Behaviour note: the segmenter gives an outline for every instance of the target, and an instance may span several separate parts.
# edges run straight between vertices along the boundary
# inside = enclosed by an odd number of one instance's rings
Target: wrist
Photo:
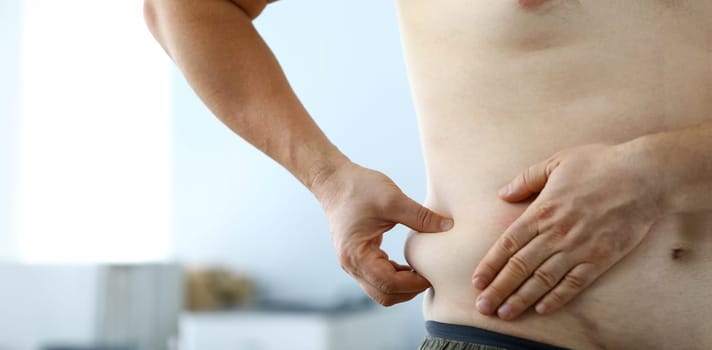
[[[664,157],[664,150],[655,134],[642,136],[619,145],[625,154],[625,159],[631,166],[639,177],[639,179],[652,197],[656,217],[660,217],[672,214],[679,211],[676,205],[677,201],[675,197],[674,186],[671,182],[669,168],[670,164]]]
[[[309,172],[308,179],[304,182],[311,193],[316,197],[319,202],[322,202],[334,192],[335,188],[334,184],[337,176],[336,174],[343,169],[354,164],[347,157],[340,153],[321,160],[318,160],[313,163]]]

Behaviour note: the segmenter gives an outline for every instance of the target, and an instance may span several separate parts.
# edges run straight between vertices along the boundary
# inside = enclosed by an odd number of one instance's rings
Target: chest
[[[518,50],[537,50],[566,45],[589,38],[618,38],[622,40],[677,41],[690,41],[697,45],[712,45],[712,2],[699,0],[481,0],[398,0],[398,9],[404,35],[416,34],[444,43],[473,44],[483,46],[493,46]]]

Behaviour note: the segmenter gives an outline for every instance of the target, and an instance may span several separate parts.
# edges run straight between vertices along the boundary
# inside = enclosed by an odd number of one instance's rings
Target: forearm
[[[198,1],[176,0],[148,0],[145,8],[146,18],[152,33],[175,62],[199,97],[222,122],[243,138],[281,164],[311,190],[315,191],[315,184],[348,159],[331,143],[311,118],[290,87],[277,61],[251,23],[251,19],[260,12],[264,4],[254,0],[241,1],[241,5],[225,0],[202,0]]]
[[[647,135],[629,142],[626,146],[646,160],[642,163],[649,165],[649,176],[655,181],[655,185],[660,191],[661,214],[669,214],[712,210],[712,120],[700,124],[687,128]]]

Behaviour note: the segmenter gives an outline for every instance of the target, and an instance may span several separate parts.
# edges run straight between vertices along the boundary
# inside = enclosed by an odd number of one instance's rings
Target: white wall
[[[8,265],[0,264],[0,350],[36,350],[47,344],[81,344],[93,341],[95,329],[95,307],[98,285],[99,268],[90,266],[46,266]]]
[[[319,205],[298,181],[272,161],[232,134],[207,111],[176,71],[174,89],[175,135],[175,244],[179,258],[189,261],[223,262],[256,275],[270,298],[330,305],[342,298],[361,294],[360,288],[339,267],[332,248],[327,225]],[[338,147],[355,161],[387,173],[410,195],[419,200],[425,197],[425,178],[416,122],[401,54],[395,9],[393,2],[372,0],[366,2],[295,0],[271,4],[257,21],[256,25],[281,62],[293,86],[309,111]],[[403,348],[415,349],[424,336],[419,299],[392,309],[403,314],[409,337]],[[391,255],[402,261],[403,242],[406,230],[400,227],[388,234],[384,245]]]
[[[345,298],[361,295],[360,287],[339,268],[332,248],[327,225],[318,203],[290,174],[232,134],[205,109],[175,70],[173,94],[175,157],[175,248],[177,257],[188,261],[225,263],[255,274],[269,297],[323,305],[336,303]],[[354,161],[387,173],[410,195],[421,201],[425,195],[425,180],[417,128],[402,60],[393,3],[373,0],[364,2],[292,0],[271,5],[257,22],[257,26],[282,63],[293,86],[316,120],[337,145]],[[67,338],[80,338],[90,331],[92,310],[76,311],[90,305],[96,276],[89,270],[61,272],[56,278],[27,275],[0,267],[0,329],[2,334],[22,335],[38,331],[32,319],[41,319],[43,310],[51,313],[49,321],[59,323],[56,329],[44,328],[42,332],[63,332]],[[15,116],[17,112],[17,57],[12,51],[17,51],[21,1],[0,1],[0,109],[0,258],[11,256],[14,243],[9,232]],[[391,309],[402,314],[408,335],[403,349],[415,348],[424,335],[418,300]],[[402,244],[406,230],[399,227],[386,237],[384,245],[392,256],[402,261]],[[76,315],[70,323],[51,319],[63,314]],[[25,344],[30,340],[13,340],[14,344]],[[59,282],[64,278],[73,283]]]
[[[13,196],[17,183],[16,173],[18,117],[20,108],[19,83],[23,1],[17,0],[0,1],[0,350],[36,350],[49,343],[82,344],[93,341],[96,335],[96,306],[100,273],[100,267],[85,265],[17,265],[4,262],[17,260],[17,240],[11,236],[11,220],[13,216]],[[137,21],[141,21],[140,6],[136,6]]]
[[[171,123],[170,104],[171,62],[151,37],[143,19],[143,0],[110,1],[80,0],[24,0],[23,12],[20,97],[20,116],[16,134],[17,140],[13,234],[17,237],[17,254],[23,261],[40,262],[132,262],[165,259],[170,252],[171,196]]]
[[[14,254],[15,240],[11,237],[10,232],[12,214],[13,190],[13,169],[16,138],[15,135],[16,131],[18,108],[18,86],[20,31],[21,1],[0,1],[0,58],[0,205],[0,260],[7,260]]]
[[[0,350],[35,350],[49,342],[88,342],[94,337],[95,308],[98,268],[89,266],[25,266],[0,263]],[[0,261],[16,259],[16,240],[11,235],[11,227],[15,167],[19,98],[18,94],[22,5],[21,1],[0,1]]]

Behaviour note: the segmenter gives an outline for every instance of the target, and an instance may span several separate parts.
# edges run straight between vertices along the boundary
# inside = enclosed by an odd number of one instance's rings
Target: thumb
[[[404,199],[396,215],[396,220],[400,223],[416,231],[424,233],[431,233],[447,231],[453,227],[454,223],[452,219],[443,216],[434,212],[408,197],[404,195]]]
[[[523,171],[507,184],[499,190],[498,195],[503,199],[512,202],[517,202],[528,198],[532,195],[541,191],[545,186],[552,171],[559,165],[559,161],[547,160],[529,167]]]

